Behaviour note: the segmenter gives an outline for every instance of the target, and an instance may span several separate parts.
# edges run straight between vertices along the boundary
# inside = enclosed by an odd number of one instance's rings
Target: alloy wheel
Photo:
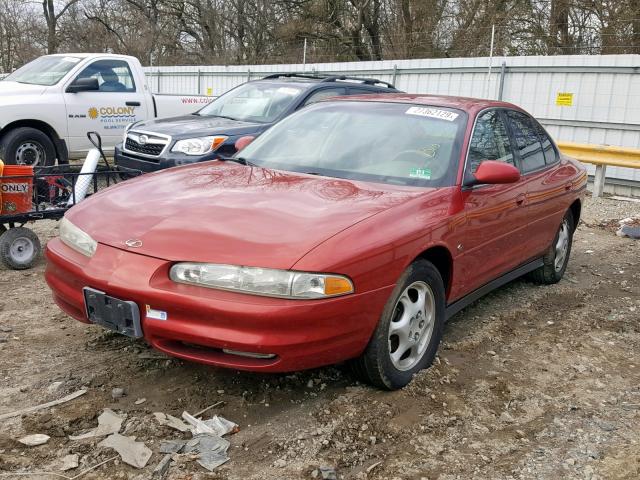
[[[432,290],[425,282],[417,281],[408,286],[401,294],[395,306],[392,319],[389,325],[388,339],[390,359],[394,367],[402,371],[406,371],[415,367],[422,358],[430,342],[435,322],[435,298]]]
[[[559,272],[563,267],[567,254],[569,246],[570,238],[570,233],[568,221],[565,217],[561,226],[558,234],[558,238],[555,245],[555,254],[554,267],[556,272]]]

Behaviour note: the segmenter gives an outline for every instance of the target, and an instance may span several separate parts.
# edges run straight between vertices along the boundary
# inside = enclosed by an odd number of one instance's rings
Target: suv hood
[[[146,131],[152,133],[158,133],[171,136],[173,139],[190,138],[202,136],[221,134],[230,135],[246,135],[261,131],[266,128],[266,124],[248,122],[236,120],[231,120],[223,117],[209,116],[201,116],[192,114],[190,115],[151,120],[135,124],[132,128],[133,131]]]
[[[2,80],[0,83],[0,96],[15,95],[40,95],[46,90],[46,86],[21,83],[10,81]]]
[[[94,238],[97,242],[137,253],[173,261],[193,261],[287,269],[314,247],[343,230],[375,214],[424,194],[427,189],[405,188],[292,173],[255,167],[247,167],[229,162],[212,161],[168,170],[133,179],[92,196],[69,211],[67,215],[70,221]],[[124,243],[130,239],[142,240],[142,247],[129,248]]]

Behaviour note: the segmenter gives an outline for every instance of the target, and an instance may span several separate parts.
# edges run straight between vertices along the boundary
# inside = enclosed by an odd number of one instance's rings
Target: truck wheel
[[[11,228],[0,235],[0,259],[9,269],[20,270],[31,268],[41,252],[41,244],[36,234],[28,228],[20,227]]]
[[[20,127],[10,131],[4,135],[0,143],[0,157],[6,164],[13,165],[49,166],[55,164],[56,157],[56,153],[54,145],[50,138],[44,133],[37,129],[29,127]]]

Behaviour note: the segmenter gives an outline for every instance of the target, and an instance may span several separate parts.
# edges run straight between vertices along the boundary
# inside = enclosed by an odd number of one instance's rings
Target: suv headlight
[[[97,246],[97,242],[90,237],[89,235],[78,228],[65,217],[63,217],[59,226],[59,233],[61,241],[71,248],[88,257],[92,257],[95,253]]]
[[[187,155],[202,155],[214,151],[227,140],[228,136],[208,136],[206,137],[200,137],[180,140],[176,142],[171,151],[183,153]]]
[[[257,295],[287,298],[309,299],[333,297],[353,293],[354,287],[350,279],[344,276],[332,274],[313,273],[218,264],[192,263],[177,263],[170,269],[170,278],[175,282],[189,284],[218,289],[236,291]]]
[[[128,133],[135,124],[140,123],[138,122],[131,122],[126,125],[126,126],[123,133],[123,143],[126,143],[127,135]]]

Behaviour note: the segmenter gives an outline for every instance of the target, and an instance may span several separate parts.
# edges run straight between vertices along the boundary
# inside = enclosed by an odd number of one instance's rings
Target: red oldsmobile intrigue
[[[372,384],[392,390],[406,385],[417,371],[431,364],[441,339],[445,320],[482,295],[526,273],[535,283],[558,283],[566,268],[586,186],[587,174],[579,163],[563,156],[540,124],[520,108],[508,103],[464,98],[398,94],[339,98],[314,104],[283,120],[243,149],[236,157],[176,168],[138,178],[99,193],[70,210],[60,224],[60,237],[48,242],[46,279],[59,306],[78,321],[97,324],[133,337],[144,337],[153,347],[180,358],[228,368],[284,373],[353,359],[356,372]]]

